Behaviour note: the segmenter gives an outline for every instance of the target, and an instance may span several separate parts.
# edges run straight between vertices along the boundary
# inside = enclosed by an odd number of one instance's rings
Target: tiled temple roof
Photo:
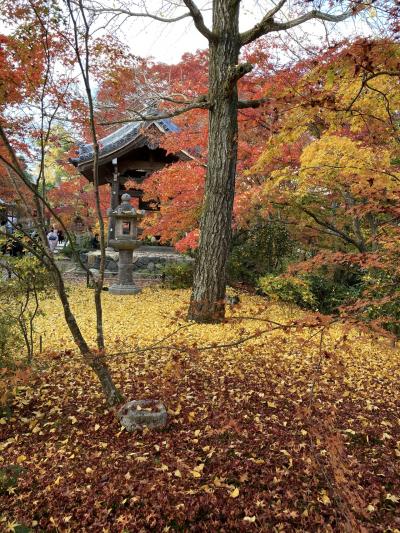
[[[169,119],[161,119],[154,121],[137,121],[126,124],[111,134],[99,140],[99,144],[100,148],[98,156],[103,157],[128,145],[142,135],[144,129],[146,129],[152,125],[154,125],[163,133],[179,131],[179,128]],[[78,157],[69,159],[76,166],[77,166],[93,159],[93,144],[80,144],[78,151]]]

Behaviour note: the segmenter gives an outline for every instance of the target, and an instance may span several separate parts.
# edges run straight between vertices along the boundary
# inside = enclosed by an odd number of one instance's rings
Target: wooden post
[[[112,180],[111,185],[111,196],[110,207],[113,212],[119,205],[119,176],[117,162],[117,157],[112,160],[114,167],[114,171]],[[111,239],[114,239],[115,235],[115,218],[111,216],[109,220],[108,233],[108,246]]]

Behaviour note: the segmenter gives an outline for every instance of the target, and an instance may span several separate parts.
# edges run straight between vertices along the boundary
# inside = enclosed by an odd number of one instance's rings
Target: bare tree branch
[[[347,106],[346,111],[350,111],[352,107],[357,100],[361,95],[365,87],[372,89],[370,90],[375,90],[368,85],[368,82],[379,76],[389,76],[400,77],[400,71],[379,71],[381,72],[374,73],[368,76],[364,75],[362,80],[361,85],[357,93],[353,98],[349,105]]]
[[[133,17],[150,18],[157,21],[161,22],[168,23],[176,22],[188,17],[192,16],[191,13],[187,12],[181,15],[175,17],[167,18],[163,17],[150,13],[146,10],[145,12],[135,12],[125,8],[100,7],[96,7],[84,6],[87,10],[97,14],[106,14],[108,13],[118,15],[124,15],[129,17]]]
[[[224,90],[226,94],[230,94],[232,92],[233,88],[237,86],[237,81],[253,70],[253,65],[247,61],[246,63],[242,63],[238,64],[231,68],[229,70],[228,76],[225,82]]]
[[[249,30],[241,34],[241,46],[248,44],[260,37],[266,34],[283,30],[287,30],[300,25],[310,20],[318,20],[330,22],[340,22],[354,15],[354,11],[350,10],[337,15],[333,15],[317,10],[313,10],[287,22],[275,22],[271,14],[281,4],[280,9],[285,2],[281,0],[274,9],[267,13],[263,19],[259,23]]]
[[[358,241],[354,239],[343,231],[338,228],[333,224],[329,221],[320,219],[317,215],[307,208],[303,206],[297,205],[297,207],[313,219],[317,224],[330,230],[335,234],[340,237],[346,242],[354,246],[362,253],[366,251],[363,243]]]
[[[104,350],[103,310],[102,309],[101,293],[104,283],[105,261],[106,261],[105,250],[105,227],[101,209],[99,187],[99,147],[94,116],[94,103],[90,77],[90,57],[89,50],[90,28],[90,23],[86,15],[85,9],[81,0],[74,3],[77,7],[76,14],[73,9],[71,0],[67,0],[66,3],[72,23],[75,55],[80,68],[87,96],[89,116],[89,122],[93,145],[93,181],[95,196],[96,213],[100,231],[100,264],[99,275],[94,284],[95,291],[94,295],[96,312],[97,345],[99,350]],[[83,43],[83,52],[80,51],[78,19],[80,15],[83,25],[82,39]]]
[[[169,112],[162,112],[155,114],[147,114],[134,110],[130,110],[133,115],[131,118],[113,121],[103,122],[99,122],[99,125],[105,126],[109,125],[124,124],[139,120],[147,122],[155,121],[175,117],[194,109],[211,109],[211,105],[206,95],[201,95],[200,97],[187,105],[183,107],[177,108]],[[257,108],[270,100],[264,96],[258,99],[242,100],[238,100],[238,109],[253,108]],[[175,100],[163,96],[162,100],[173,101]]]
[[[183,0],[186,6],[189,10],[191,16],[198,31],[210,41],[214,40],[216,37],[216,35],[206,27],[203,17],[199,9],[195,3],[191,0]]]
[[[262,29],[269,27],[269,23],[273,22],[273,17],[283,6],[288,0],[280,0],[276,6],[267,12],[265,16],[263,17],[261,21],[248,31],[244,32],[240,35],[241,43],[242,45],[247,44],[267,32]]]
[[[211,109],[210,103],[205,97],[201,97],[199,100],[195,101],[188,105],[181,108],[178,108],[170,112],[159,113],[150,115],[142,113],[138,111],[131,111],[135,115],[128,119],[116,121],[104,122],[100,122],[99,125],[104,125],[123,124],[132,122],[138,120],[149,122],[169,118],[180,115],[188,111],[195,109]]]
[[[243,100],[239,100],[238,103],[238,109],[253,108],[257,108],[269,101],[269,98],[265,97],[264,97],[257,99]]]

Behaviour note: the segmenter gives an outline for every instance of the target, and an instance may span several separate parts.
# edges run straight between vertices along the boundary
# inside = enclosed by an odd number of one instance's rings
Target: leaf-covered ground
[[[18,531],[17,523],[35,531],[286,531],[400,531],[400,438],[399,351],[390,347],[388,340],[375,340],[355,331],[349,332],[337,326],[321,336],[319,328],[294,328],[262,333],[276,326],[261,321],[229,317],[224,325],[188,325],[183,318],[190,293],[146,288],[140,296],[118,297],[104,293],[105,331],[109,353],[133,351],[125,355],[110,355],[109,359],[116,381],[128,399],[161,398],[169,408],[169,425],[162,431],[131,434],[123,430],[105,404],[96,381],[75,353],[63,320],[61,306],[54,300],[46,302],[38,327],[42,333],[45,352],[37,358],[32,383],[16,392],[11,418],[1,418],[0,530]],[[295,311],[267,305],[259,297],[243,296],[241,305],[234,310],[234,316],[266,318],[286,324],[296,318]],[[93,329],[94,317],[91,290],[77,287],[71,289],[72,305],[86,334]],[[211,349],[212,344],[229,345],[254,334],[247,342]]]

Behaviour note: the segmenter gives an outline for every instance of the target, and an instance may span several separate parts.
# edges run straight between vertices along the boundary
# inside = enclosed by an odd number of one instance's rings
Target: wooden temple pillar
[[[114,167],[114,170],[110,184],[111,188],[110,211],[115,211],[119,204],[119,194],[120,190],[119,183],[118,161],[116,157],[115,159],[111,160]],[[115,227],[116,223],[115,218],[116,217],[110,216],[109,220],[108,231],[108,237],[107,242],[109,247],[110,240],[115,239]]]

